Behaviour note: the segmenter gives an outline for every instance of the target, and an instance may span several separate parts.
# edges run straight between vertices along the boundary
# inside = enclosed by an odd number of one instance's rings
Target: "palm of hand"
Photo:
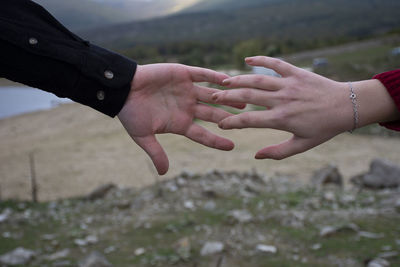
[[[223,150],[230,150],[234,147],[232,142],[224,138],[215,135],[193,122],[194,117],[211,122],[217,122],[231,115],[225,111],[198,103],[200,101],[207,102],[216,90],[195,85],[193,82],[207,81],[217,83],[221,83],[226,76],[212,71],[175,64],[155,64],[142,66],[137,71],[132,86],[132,91],[118,117],[134,141],[148,153],[160,174],[166,173],[169,165],[167,156],[163,149],[156,139],[154,134],[172,133],[186,136],[194,141],[207,146]]]

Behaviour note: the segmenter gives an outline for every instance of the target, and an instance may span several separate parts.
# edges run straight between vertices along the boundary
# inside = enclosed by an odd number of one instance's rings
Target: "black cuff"
[[[135,62],[123,56],[90,44],[86,59],[81,70],[81,75],[78,80],[72,100],[89,106],[109,116],[113,117],[117,115],[122,108],[131,89],[131,82],[135,73],[137,65]]]

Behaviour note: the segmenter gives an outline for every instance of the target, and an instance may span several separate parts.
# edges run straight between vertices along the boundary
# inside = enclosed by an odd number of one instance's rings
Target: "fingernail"
[[[248,57],[246,59],[245,57],[245,61],[248,63],[251,63],[253,61],[253,57]]]
[[[230,84],[232,82],[228,79],[224,79],[226,80],[223,80],[222,85],[226,85],[225,86]]]

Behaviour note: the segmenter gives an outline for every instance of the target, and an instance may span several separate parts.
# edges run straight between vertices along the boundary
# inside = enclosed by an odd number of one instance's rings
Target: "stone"
[[[315,186],[317,187],[321,187],[328,184],[333,184],[339,186],[343,186],[343,178],[338,169],[337,166],[330,164],[316,171],[313,175],[311,179],[311,183]]]
[[[328,237],[334,235],[338,233],[349,232],[357,232],[359,231],[359,227],[356,225],[352,223],[344,225],[335,227],[331,226],[326,226],[321,229],[320,234],[321,237]]]
[[[105,254],[109,254],[115,251],[116,249],[116,247],[114,246],[110,246],[106,248],[105,247],[104,252]]]
[[[374,259],[368,262],[367,267],[389,267],[390,265],[390,263],[386,260],[381,258],[377,258],[375,259]]]
[[[204,210],[211,211],[216,209],[216,203],[213,201],[208,201],[204,204],[203,208]]]
[[[84,246],[97,243],[98,241],[98,240],[97,236],[93,235],[90,235],[85,238],[83,239],[75,239],[74,242],[77,246]]]
[[[194,202],[190,200],[186,200],[185,202],[184,200],[184,205],[183,205],[186,209],[195,210],[196,208]]]
[[[315,243],[317,244],[313,244],[311,247],[312,250],[318,250],[322,248],[322,245],[319,243]]]
[[[325,192],[323,196],[323,199],[327,201],[332,202],[336,201],[336,197],[334,193],[335,192],[329,191],[327,192]]]
[[[256,247],[256,250],[260,252],[267,253],[269,253],[276,254],[278,250],[277,249],[275,246],[262,244],[258,244]]]
[[[382,233],[374,233],[363,231],[359,231],[358,235],[361,237],[372,239],[380,239],[384,237],[384,234]]]
[[[175,248],[177,253],[182,259],[186,259],[190,258],[191,250],[191,243],[189,237],[184,237],[180,239],[175,243]]]
[[[0,223],[2,223],[8,220],[8,219],[12,212],[11,209],[8,208],[4,210],[0,215]]]
[[[78,263],[78,266],[81,267],[112,267],[113,265],[106,259],[104,255],[97,251],[96,251],[91,252],[91,253]]]
[[[245,210],[231,210],[228,215],[236,221],[236,222],[241,223],[247,223],[252,221],[253,220],[253,216],[249,211]]]
[[[347,204],[354,203],[356,201],[356,197],[354,195],[348,194],[346,194],[342,196],[341,199],[340,199],[343,204]]]
[[[203,256],[215,254],[222,252],[224,249],[224,244],[220,242],[214,241],[210,242],[206,242],[203,246],[200,253]]]
[[[69,267],[74,265],[68,260],[63,260],[61,261],[57,261],[51,264],[53,265],[50,266],[55,267]]]
[[[387,252],[383,252],[378,254],[378,258],[386,259],[395,258],[398,256],[399,256],[399,252],[395,251],[385,251]]]
[[[20,247],[17,248],[7,253],[0,256],[0,263],[4,265],[25,265],[29,263],[36,255],[36,252],[35,252],[31,250]]]
[[[60,251],[58,251],[52,254],[45,257],[47,261],[48,260],[51,261],[55,261],[60,259],[68,257],[68,256],[70,252],[70,250],[68,249],[64,249]]]
[[[134,255],[136,256],[140,256],[144,254],[146,253],[144,252],[146,252],[144,248],[138,248],[134,251]]]
[[[100,186],[92,191],[89,195],[88,193],[87,199],[92,201],[98,199],[104,198],[110,190],[116,188],[116,185],[112,183],[108,183],[110,184],[107,184]]]
[[[382,159],[375,159],[371,162],[369,171],[367,173],[358,175],[354,177],[352,177],[350,181],[354,184],[363,187],[373,189],[377,189],[392,188],[399,187],[400,183],[400,167],[389,161]]]

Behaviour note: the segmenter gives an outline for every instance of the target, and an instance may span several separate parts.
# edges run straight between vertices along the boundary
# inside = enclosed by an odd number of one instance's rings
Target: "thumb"
[[[292,156],[296,154],[301,153],[313,147],[314,147],[309,141],[308,139],[298,138],[300,137],[293,136],[293,137],[279,144],[275,145],[269,146],[258,151],[255,157],[257,159],[271,159],[280,160]]]
[[[167,173],[169,167],[169,163],[168,158],[164,150],[154,135],[148,135],[150,136],[140,137],[135,137],[133,138],[136,143],[148,154],[157,170],[157,171],[159,175],[163,175]]]

